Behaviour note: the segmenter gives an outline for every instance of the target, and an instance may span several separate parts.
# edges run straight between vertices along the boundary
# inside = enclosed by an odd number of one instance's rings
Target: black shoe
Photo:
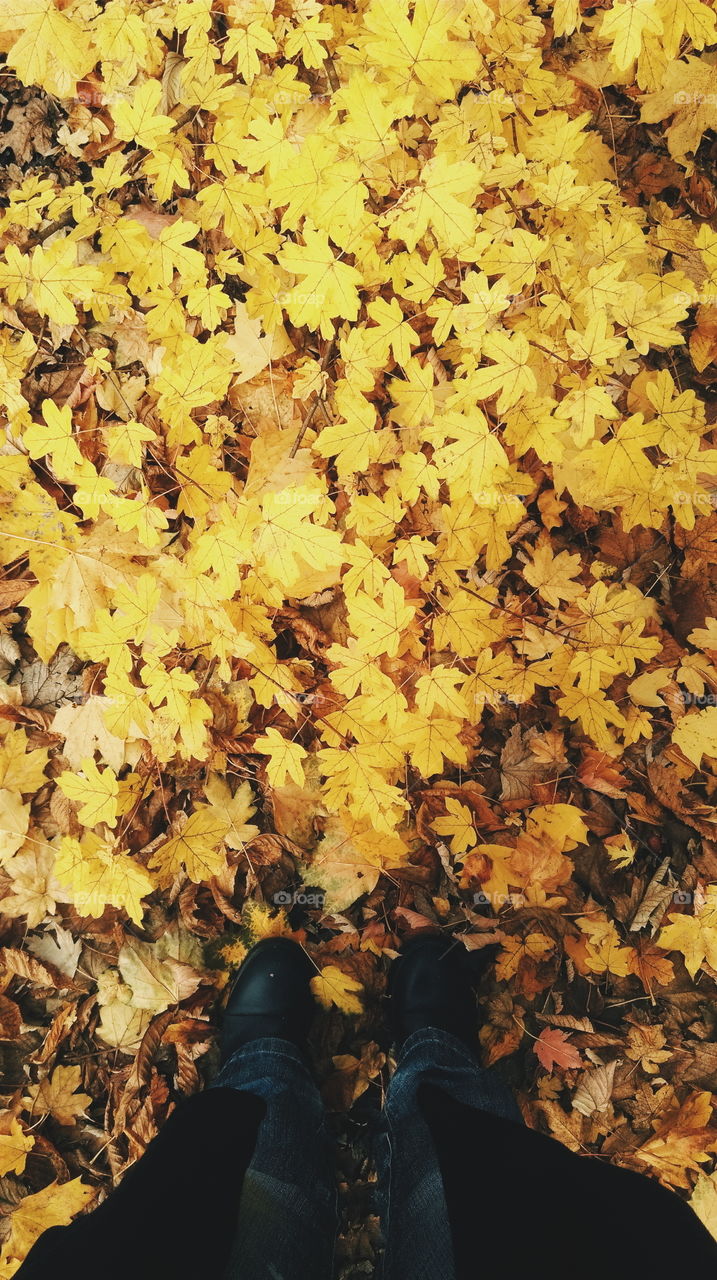
[[[281,937],[263,939],[251,949],[242,964],[229,995],[224,1015],[221,1036],[221,1063],[225,1062],[236,1050],[252,1040],[262,1037],[276,1037],[290,1041],[303,1051],[316,1007],[309,984],[317,970],[303,948],[293,940]]]
[[[390,1014],[395,1043],[399,1047],[412,1032],[429,1027],[447,1031],[461,1040],[475,1053],[478,1018],[473,988],[476,980],[470,955],[461,942],[440,935],[424,934],[408,940],[389,970],[388,991]]]

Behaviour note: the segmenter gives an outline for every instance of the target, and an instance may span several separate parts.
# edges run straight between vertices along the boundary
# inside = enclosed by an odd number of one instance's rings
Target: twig
[[[306,413],[303,421],[288,457],[294,457],[306,432],[311,424],[320,400],[323,399],[323,385]],[[336,340],[334,335],[328,343],[322,359],[320,368],[322,373],[326,372],[333,358]]]
[[[73,220],[73,215],[71,210],[67,210],[61,217],[51,223],[41,231],[32,232],[28,240],[35,246],[42,244],[46,240],[58,231],[69,225]]]

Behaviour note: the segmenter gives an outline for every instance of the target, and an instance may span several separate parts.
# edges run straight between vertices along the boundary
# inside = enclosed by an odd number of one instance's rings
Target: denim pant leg
[[[383,1270],[385,1280],[454,1280],[453,1252],[447,1209],[438,1159],[427,1123],[418,1107],[417,1094],[420,1083],[431,1083],[464,1104],[522,1124],[521,1113],[510,1091],[494,1071],[481,1067],[460,1039],[433,1027],[411,1033],[404,1043],[387,1093],[377,1148],[380,1206],[385,1247]]]
[[[267,1111],[260,1125],[256,1148],[245,1177],[238,1212],[238,1223],[231,1256],[223,1280],[331,1280],[337,1220],[337,1198],[332,1144],[319,1091],[302,1056],[292,1043],[278,1038],[259,1038],[242,1047],[228,1060],[213,1083],[258,1095],[267,1103]]]

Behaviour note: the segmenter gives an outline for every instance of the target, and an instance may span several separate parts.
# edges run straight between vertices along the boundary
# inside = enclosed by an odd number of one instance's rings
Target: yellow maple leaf
[[[691,631],[687,637],[688,641],[695,646],[707,651],[717,651],[717,618],[708,615],[705,619],[705,626],[701,628],[696,628]]]
[[[703,756],[717,757],[717,707],[710,706],[698,711],[693,711],[681,718],[673,730],[672,741],[698,769],[701,765]]]
[[[4,862],[4,869],[11,882],[11,886],[4,899],[3,910],[8,917],[14,918],[25,917],[28,928],[33,929],[39,926],[47,916],[54,915],[56,903],[60,896],[54,871],[55,852],[50,846],[33,841],[25,849]],[[2,843],[0,834],[0,848]]]
[[[60,887],[56,890],[59,901],[72,901],[81,916],[101,917],[107,905],[123,909],[136,924],[141,925],[143,916],[142,900],[155,889],[154,879],[144,866],[129,854],[114,851],[90,832],[80,842],[70,837],[62,837],[52,872]]]
[[[189,444],[199,439],[199,433],[191,418],[191,410],[209,404],[225,395],[232,373],[233,360],[223,334],[211,335],[205,343],[200,343],[186,333],[164,352],[161,371],[153,382],[159,394],[158,411],[170,425],[168,439],[171,444]]]
[[[359,897],[374,890],[383,869],[400,866],[407,860],[408,848],[398,833],[378,832],[368,819],[356,820],[349,811],[343,810],[336,814],[332,814],[322,822],[322,837],[313,854],[311,861],[312,882],[319,884],[325,892],[324,909],[328,912],[345,912]]]
[[[584,811],[575,805],[563,803],[554,803],[532,807],[528,816],[526,829],[529,834],[540,836],[546,834],[554,841],[561,852],[572,850],[579,844],[588,844],[588,830],[583,819]]]
[[[226,856],[223,849],[223,842],[231,824],[229,818],[209,806],[199,806],[188,818],[179,835],[170,839],[156,849],[149,862],[149,867],[158,871],[160,883],[166,885],[184,868],[190,880],[200,883],[220,874],[226,865]]]
[[[161,140],[169,134],[174,123],[170,117],[157,113],[161,95],[161,84],[156,79],[148,79],[135,90],[131,103],[121,100],[115,102],[112,108],[116,136],[123,140],[136,142],[138,146],[153,150]]]
[[[78,1090],[81,1083],[82,1073],[80,1065],[58,1066],[40,1084],[27,1086],[27,1095],[23,1099],[23,1105],[33,1117],[49,1112],[60,1125],[75,1125],[78,1116],[83,1114],[92,1101],[92,1097]]]
[[[637,847],[629,836],[625,832],[617,835],[605,837],[604,842],[605,849],[611,861],[620,869],[630,866],[634,861],[637,851]]]
[[[454,1],[437,5],[429,0],[417,0],[409,21],[407,3],[393,3],[389,0],[372,0],[364,16],[366,31],[363,41],[374,65],[385,67],[394,83],[403,86],[413,78],[440,100],[455,98],[456,84],[469,82],[476,77],[479,62],[478,52],[471,42],[458,37],[453,28],[463,10],[463,5]]]
[[[287,936],[294,936],[285,910],[281,909],[273,912],[269,904],[258,902],[252,899],[247,899],[242,909],[242,920],[246,927],[251,942],[255,943],[266,937]]]
[[[607,972],[623,977],[632,971],[633,949],[622,945],[615,924],[604,917],[580,917],[575,921],[585,938],[580,940],[566,934],[564,942],[565,949],[575,962],[580,972],[601,974]]]
[[[257,52],[270,53],[276,50],[276,43],[270,32],[255,19],[246,26],[229,27],[222,55],[222,62],[226,63],[236,56],[237,62],[237,69],[243,80],[249,85],[262,68]]]
[[[65,1225],[96,1196],[95,1188],[84,1184],[78,1177],[61,1184],[53,1182],[38,1192],[25,1196],[13,1212],[10,1221],[10,1234],[5,1247],[6,1258],[23,1259],[42,1232],[52,1227]]]
[[[307,67],[321,67],[326,59],[326,50],[322,43],[334,34],[332,24],[321,20],[318,15],[313,15],[294,28],[285,42],[285,50],[287,58],[293,58],[297,53],[301,53],[302,59]]]
[[[341,564],[345,556],[338,531],[326,527],[313,517],[314,512],[318,515],[321,499],[320,494],[303,492],[300,497],[290,490],[267,493],[262,499],[262,520],[257,528],[254,540],[254,549],[261,568],[272,580],[280,583],[285,594],[298,594],[300,584],[307,590],[320,589],[337,581]]]
[[[48,761],[48,752],[46,747],[27,751],[28,740],[25,730],[20,728],[13,728],[5,737],[0,748],[0,788],[26,793],[36,792],[46,781],[44,770]]]
[[[601,37],[611,43],[610,56],[619,71],[625,71],[640,53],[645,33],[658,38],[663,30],[663,23],[657,0],[616,0],[610,9],[603,12],[600,30]]]
[[[13,1173],[19,1176],[24,1172],[27,1155],[33,1148],[35,1140],[32,1134],[25,1131],[16,1116],[9,1112],[4,1112],[0,1118],[0,1178],[9,1173]]]
[[[394,236],[403,240],[411,252],[428,230],[432,230],[441,251],[447,251],[450,245],[457,252],[467,247],[475,238],[477,219],[473,205],[480,186],[481,170],[474,164],[449,158],[445,155],[439,155],[427,161],[421,171],[420,182],[401,203],[399,207],[388,214],[386,220]]]
[[[706,892],[706,901],[699,915],[691,916],[680,913],[671,913],[668,917],[670,923],[662,928],[657,939],[659,946],[666,950],[680,951],[684,958],[685,966],[693,979],[704,960],[713,968],[717,969],[717,886],[709,885]]]
[[[574,720],[579,719],[586,734],[600,747],[609,751],[615,749],[615,739],[608,726],[612,724],[619,728],[626,728],[626,720],[615,703],[608,699],[602,690],[588,692],[576,688],[568,690],[559,697],[557,705],[562,715]]]
[[[404,727],[394,731],[395,743],[405,746],[406,753],[413,766],[427,779],[442,772],[444,767],[444,758],[463,768],[467,766],[469,757],[466,745],[459,739],[462,722],[435,715],[427,716],[415,713],[402,717]]]
[[[255,750],[268,757],[267,767],[267,775],[272,786],[283,786],[288,778],[301,787],[304,783],[304,774],[302,763],[307,758],[307,752],[300,744],[283,737],[276,729],[269,727],[264,736],[255,740]]]
[[[555,949],[554,940],[539,932],[533,932],[523,938],[518,935],[507,936],[503,941],[501,954],[496,963],[496,976],[501,981],[506,981],[515,977],[521,962],[524,958],[529,958],[539,961],[549,952]]]
[[[41,84],[48,92],[61,98],[74,94],[77,82],[95,65],[96,54],[87,33],[72,17],[58,9],[53,0],[4,0],[0,12],[0,29],[19,33],[8,54],[8,65],[25,85]]]
[[[515,883],[515,872],[511,871],[510,860],[515,852],[515,847],[496,843],[479,843],[461,859],[462,865],[460,881],[463,887],[475,887],[475,881],[479,882],[481,892],[494,895],[498,906],[512,900],[512,895],[508,893],[511,883]],[[484,879],[488,869],[490,873],[488,879]]]
[[[535,394],[538,388],[536,376],[529,364],[530,346],[525,334],[517,333],[510,334],[499,331],[486,336],[483,345],[483,353],[495,362],[475,371],[471,378],[471,387],[478,399],[489,399],[497,395],[497,406],[500,411],[504,411],[517,403],[522,397]]]
[[[431,825],[439,834],[449,837],[451,850],[454,854],[459,854],[464,852],[475,845],[477,838],[474,823],[474,814],[468,807],[452,797],[446,797],[444,802],[447,811],[446,815],[433,818]]]
[[[259,833],[259,828],[247,821],[256,811],[251,786],[247,780],[242,781],[233,796],[226,781],[218,774],[211,774],[204,786],[204,793],[211,806],[217,810],[222,818],[228,819],[229,825],[224,838],[225,843],[232,849],[240,849],[255,836]]]
[[[134,466],[141,466],[145,451],[144,447],[145,443],[156,438],[155,432],[149,426],[131,418],[128,422],[115,423],[105,428],[105,437],[107,441],[108,455],[112,460]]]
[[[30,821],[30,805],[23,804],[20,794],[2,788],[0,793],[0,861],[15,854],[24,844]]]
[[[108,767],[101,773],[92,757],[85,757],[80,764],[83,777],[68,771],[58,776],[57,781],[59,787],[68,798],[79,803],[78,818],[86,827],[94,827],[100,823],[105,823],[111,827],[116,824],[117,812],[118,783],[114,772]]]
[[[572,581],[582,570],[580,555],[562,551],[555,555],[548,539],[544,538],[532,551],[532,560],[526,562],[523,571],[526,581],[537,589],[539,595],[554,607],[559,607],[562,600],[573,600],[582,594],[583,589],[580,583]]]
[[[358,993],[363,989],[361,983],[352,978],[334,965],[323,966],[318,975],[310,980],[311,989],[323,1007],[327,1009],[333,1006],[348,1014],[360,1014],[364,1009]]]
[[[325,231],[315,228],[307,218],[302,233],[304,244],[288,244],[277,256],[281,266],[301,278],[301,285],[287,294],[285,305],[290,319],[296,325],[308,324],[313,328],[319,328],[324,337],[331,338],[333,334],[332,318],[339,317],[353,321],[357,319],[360,303],[358,288],[361,282],[361,274],[357,269],[336,259]]]
[[[60,479],[70,480],[75,474],[77,468],[82,466],[83,458],[72,432],[72,415],[69,406],[64,405],[60,410],[51,399],[44,399],[41,408],[45,426],[32,422],[24,431],[23,442],[31,457],[35,459],[50,455],[54,470]]]
[[[5,262],[0,262],[0,284],[15,302],[30,295],[39,313],[60,324],[73,324],[78,320],[73,298],[89,303],[105,279],[100,269],[91,265],[77,263],[77,245],[71,238],[65,237],[55,240],[47,249],[39,244],[29,258],[21,254],[16,245],[10,244],[5,251]]]
[[[635,1158],[653,1168],[663,1180],[672,1186],[690,1189],[691,1183],[687,1173],[700,1172],[700,1166],[711,1158],[717,1148],[717,1140],[712,1129],[708,1128],[712,1114],[712,1097],[708,1091],[693,1092],[679,1109],[670,1111],[653,1136],[640,1146],[634,1153]]]
[[[347,604],[351,627],[367,657],[383,655],[394,656],[398,653],[402,633],[416,614],[416,606],[407,602],[402,587],[391,577],[384,587],[381,602],[360,591],[348,599]]]

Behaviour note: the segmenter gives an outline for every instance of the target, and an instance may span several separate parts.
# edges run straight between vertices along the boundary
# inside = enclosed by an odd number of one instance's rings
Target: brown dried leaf
[[[42,987],[53,990],[65,990],[74,986],[74,983],[53,966],[44,964],[38,960],[17,949],[6,947],[0,950],[0,965],[7,973],[37,984]]]
[[[606,1111],[610,1104],[617,1060],[607,1064],[602,1064],[589,1071],[585,1072],[575,1093],[572,1100],[573,1108],[586,1116],[590,1116],[596,1111]]]
[[[17,1005],[5,995],[0,995],[0,1040],[14,1040],[20,1032],[21,1014]]]

